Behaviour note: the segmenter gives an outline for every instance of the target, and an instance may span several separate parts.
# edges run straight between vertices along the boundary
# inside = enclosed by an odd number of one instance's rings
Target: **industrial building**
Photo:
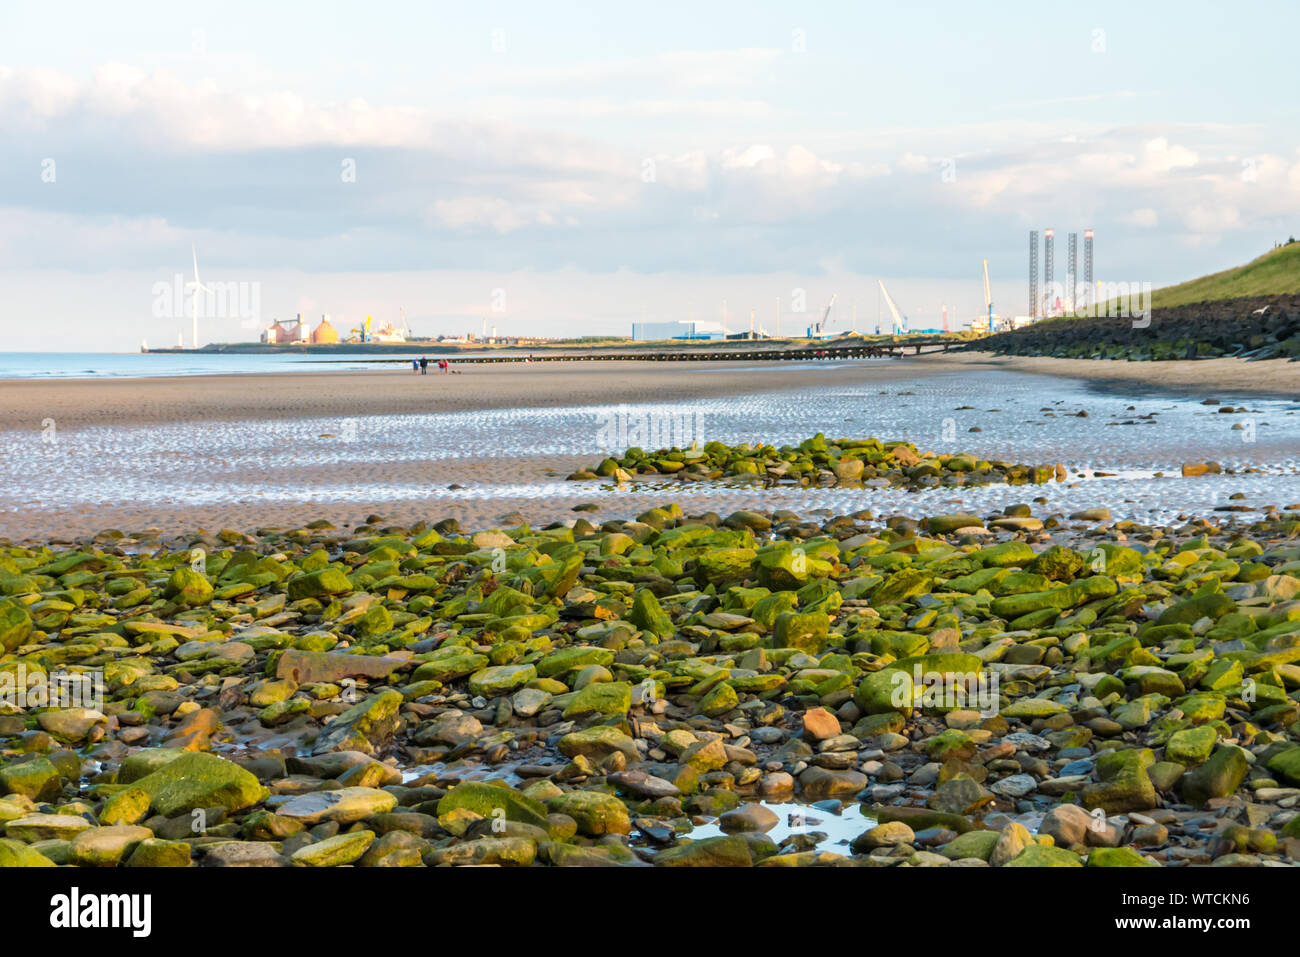
[[[339,342],[340,338],[337,331],[330,322],[328,315],[323,315],[321,322],[311,334],[311,342],[314,344],[335,344]]]
[[[727,331],[723,323],[689,320],[662,322],[633,322],[632,327],[632,339],[638,341],[655,341],[671,339],[702,340],[722,339],[727,338]]]
[[[1040,284],[1038,230],[1030,230],[1029,269],[1029,319],[1056,316],[1074,316],[1084,314],[1094,303],[1094,229],[1084,230],[1084,259],[1082,276],[1078,269],[1078,234],[1073,232],[1067,236],[1067,258],[1064,282],[1057,282],[1055,276],[1054,229],[1048,228],[1043,231],[1041,289]]]
[[[294,321],[284,321],[276,320],[261,334],[260,341],[268,344],[306,342],[311,341],[307,323],[299,313]]]

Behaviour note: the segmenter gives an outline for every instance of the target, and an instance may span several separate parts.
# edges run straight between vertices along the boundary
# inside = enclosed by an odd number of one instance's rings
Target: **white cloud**
[[[1155,228],[1159,223],[1159,215],[1155,210],[1149,207],[1143,207],[1132,211],[1121,220],[1131,226],[1143,228]]]

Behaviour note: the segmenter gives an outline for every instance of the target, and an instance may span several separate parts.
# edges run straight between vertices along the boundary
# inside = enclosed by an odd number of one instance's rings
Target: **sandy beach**
[[[295,525],[323,517],[340,525],[357,525],[376,513],[392,524],[453,517],[468,523],[498,523],[519,512],[535,521],[572,515],[573,504],[543,490],[592,459],[592,453],[565,454],[548,439],[535,447],[530,433],[516,433],[496,447],[461,445],[468,433],[491,434],[499,417],[529,409],[540,435],[554,434],[545,410],[567,410],[566,428],[590,427],[575,408],[625,403],[707,402],[760,395],[838,394],[836,389],[905,394],[911,381],[954,394],[973,385],[973,377],[991,377],[976,392],[1000,388],[996,382],[1038,382],[1059,392],[1066,381],[1087,383],[1100,396],[1161,394],[1244,402],[1253,397],[1292,397],[1300,393],[1300,364],[1211,360],[1193,363],[1141,363],[996,356],[967,353],[888,360],[825,363],[735,363],[579,362],[465,366],[459,374],[416,376],[396,368],[131,379],[0,380],[0,428],[9,431],[17,449],[35,449],[50,479],[27,497],[11,495],[0,515],[0,534],[15,540],[80,537],[106,529],[161,528],[170,536],[220,529]],[[634,512],[675,497],[674,487],[628,491],[603,505],[600,518]],[[364,422],[366,454],[357,459],[338,436],[350,422]],[[874,435],[881,428],[861,413],[857,419],[838,417],[825,426]],[[80,492],[103,475],[112,475],[113,501],[102,494],[90,505]],[[61,440],[55,445],[40,442],[50,419]],[[746,492],[710,505],[741,507]],[[988,436],[968,441],[995,454]],[[379,420],[393,431],[384,436],[372,435]],[[586,500],[601,500],[602,492],[593,485]],[[402,429],[409,429],[415,443],[403,442]],[[278,459],[273,450],[298,450]],[[439,421],[443,431],[425,435]]]
[[[1252,363],[1229,359],[1168,363],[996,356],[981,352],[912,357],[908,359],[825,364],[704,362],[684,364],[649,362],[570,362],[505,365],[466,365],[455,374],[416,375],[393,367],[372,371],[324,371],[129,379],[33,379],[0,381],[0,428],[37,428],[48,417],[65,427],[306,417],[420,413],[482,409],[688,400],[768,390],[779,391],[811,383],[821,386],[897,383],[916,376],[963,375],[975,370],[998,370],[1081,380],[1109,390],[1156,391],[1211,397],[1215,394],[1287,398],[1300,397],[1300,364],[1279,360]]]

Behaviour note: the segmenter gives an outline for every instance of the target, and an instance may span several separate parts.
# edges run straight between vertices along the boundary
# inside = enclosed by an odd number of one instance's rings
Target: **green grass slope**
[[[1244,265],[1175,285],[1154,290],[1153,302],[1154,308],[1165,308],[1196,303],[1249,297],[1300,294],[1300,241],[1274,249]]]

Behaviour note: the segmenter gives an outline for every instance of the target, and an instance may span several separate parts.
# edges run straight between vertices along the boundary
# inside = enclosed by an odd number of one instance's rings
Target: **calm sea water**
[[[250,354],[216,353],[145,353],[0,353],[0,379],[21,378],[65,378],[146,377],[381,368],[374,360],[399,357],[362,354],[303,355],[280,353]]]

